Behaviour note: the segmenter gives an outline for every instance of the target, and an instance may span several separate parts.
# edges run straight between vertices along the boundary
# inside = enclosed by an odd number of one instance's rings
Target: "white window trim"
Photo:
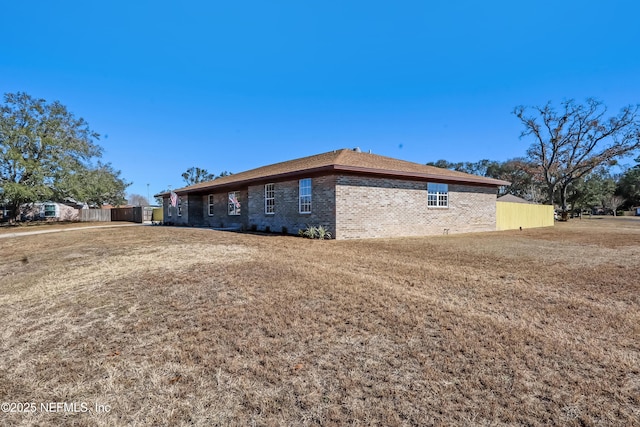
[[[442,183],[427,183],[427,207],[430,209],[449,209],[449,188],[448,184]],[[438,191],[433,192],[429,191],[429,184],[440,185],[446,185],[446,192]],[[430,196],[435,196],[436,200],[435,199],[436,205],[429,204],[429,200]],[[441,198],[443,195],[446,201],[446,204],[441,204]]]
[[[214,205],[213,200],[214,196],[215,195],[211,194],[207,196],[208,208],[208,216],[214,216],[213,212],[212,214],[213,209],[212,209]]]
[[[264,202],[265,214],[268,215],[274,215],[275,213],[275,185],[272,183],[268,183],[270,184],[265,184],[264,193]],[[271,207],[272,211],[269,211],[269,207],[268,200],[272,201]],[[271,193],[271,197],[268,196],[268,193]],[[268,191],[269,186],[270,187],[270,191]]]
[[[312,211],[312,183],[311,178],[305,178],[299,180],[299,213],[302,214],[310,214]],[[302,193],[303,185],[302,187],[303,181],[308,181],[309,183],[309,194],[307,195],[303,195]],[[308,211],[303,211],[302,209],[303,205],[302,201],[303,197],[309,197],[309,207]]]
[[[182,215],[182,198],[180,197],[178,197],[177,206],[177,216],[181,217]]]
[[[228,216],[240,216],[241,214],[241,207],[238,207],[234,205],[233,211],[229,210],[231,198],[232,193],[236,199],[237,201],[238,199],[238,204],[240,204],[239,200],[239,196],[240,192],[238,191],[232,191],[234,192],[229,192],[228,195],[227,206]]]
[[[56,205],[51,203],[45,203],[47,204],[43,204],[43,217],[46,218],[57,218],[58,216],[58,209]],[[53,207],[53,215],[51,215],[47,216],[47,207]],[[49,209],[49,212],[51,212],[51,209]]]
[[[172,211],[171,198],[167,199],[167,217],[172,217]]]

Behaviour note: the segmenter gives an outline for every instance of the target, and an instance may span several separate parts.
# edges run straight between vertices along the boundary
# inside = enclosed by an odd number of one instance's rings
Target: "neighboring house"
[[[532,202],[527,200],[511,194],[507,194],[497,198],[498,203],[499,202],[512,203],[531,204],[535,204]]]
[[[11,218],[11,211],[7,209],[6,205],[0,205],[0,221],[5,221]]]
[[[496,198],[498,186],[510,185],[505,181],[477,176],[348,149],[343,149],[262,167],[175,190],[177,198],[173,207],[169,191],[155,196],[163,198],[163,215],[165,223],[180,225],[217,227],[289,233],[294,234],[310,225],[327,227],[336,239],[427,235],[496,230]]]
[[[81,209],[84,205],[73,202],[39,202],[30,204],[21,207],[21,220],[41,220],[64,221],[75,221],[79,219],[78,213],[78,209]]]

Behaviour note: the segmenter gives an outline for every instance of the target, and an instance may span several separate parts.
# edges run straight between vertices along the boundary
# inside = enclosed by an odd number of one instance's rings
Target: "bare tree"
[[[137,194],[130,194],[128,197],[128,204],[134,206],[143,206],[141,207],[149,206],[149,203],[147,198],[141,195]]]
[[[604,197],[602,201],[603,208],[607,208],[612,210],[615,217],[617,210],[625,201],[624,197],[619,195],[609,194]]]
[[[638,120],[638,106],[627,106],[616,116],[605,118],[607,110],[600,101],[588,98],[585,104],[578,104],[573,100],[563,101],[559,113],[549,103],[543,107],[516,107],[513,113],[521,120],[525,127],[520,137],[533,136],[534,141],[528,151],[529,157],[541,167],[549,201],[553,203],[555,191],[559,190],[562,210],[567,211],[567,190],[572,183],[599,166],[614,162],[618,159],[640,148],[640,124]]]

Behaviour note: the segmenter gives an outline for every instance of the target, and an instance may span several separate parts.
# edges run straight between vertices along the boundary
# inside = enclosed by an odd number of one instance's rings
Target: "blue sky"
[[[233,1],[3,1],[0,34],[0,93],[23,91],[49,101],[58,100],[102,135],[98,143],[105,149],[103,159],[113,164],[132,185],[127,191],[144,195],[184,185],[180,174],[193,165],[218,173],[224,170],[238,172],[267,164],[351,146],[419,163],[444,159],[452,161],[503,160],[524,155],[530,141],[518,139],[522,126],[511,113],[515,106],[595,97],[603,101],[614,115],[624,105],[640,103],[640,1],[496,1]]]

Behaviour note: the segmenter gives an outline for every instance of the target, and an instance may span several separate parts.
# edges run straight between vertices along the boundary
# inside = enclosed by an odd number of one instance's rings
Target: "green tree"
[[[626,155],[640,148],[640,125],[638,121],[638,106],[626,106],[617,116],[605,117],[607,109],[602,103],[593,99],[587,99],[586,104],[578,104],[573,100],[563,101],[559,112],[549,103],[543,107],[515,107],[514,112],[524,126],[521,137],[533,136],[533,142],[528,151],[529,158],[541,167],[548,200],[553,202],[555,193],[559,191],[560,201],[563,211],[567,211],[567,196],[572,183],[586,175],[599,166],[609,164]]]
[[[0,197],[16,217],[19,213],[19,209],[22,204],[71,197],[79,201],[101,200],[100,196],[84,189],[81,183],[88,182],[102,185],[106,182],[111,184],[128,185],[120,179],[110,165],[91,166],[91,160],[101,156],[102,148],[94,142],[99,139],[99,135],[91,130],[84,119],[75,117],[64,105],[57,101],[48,104],[44,99],[36,99],[25,93],[18,92],[14,94],[5,94],[4,103],[0,108]],[[118,192],[112,188],[111,196]],[[85,198],[89,193],[93,196]]]
[[[156,197],[154,198],[156,206],[163,206],[163,198],[161,197]],[[169,193],[172,190],[168,189],[164,189],[160,191],[155,194]]]
[[[444,159],[441,159],[434,162],[427,162],[426,165],[440,168],[453,170],[462,171],[464,164],[463,162],[459,162],[455,163],[454,162],[450,162]]]
[[[506,194],[512,194],[527,200],[538,202],[542,201],[540,195],[540,176],[539,169],[535,164],[528,160],[523,158],[515,158],[502,162],[485,159],[475,162],[452,162],[442,159],[435,162],[429,162],[427,165],[493,178],[499,179],[511,182],[510,186],[501,187],[499,191],[501,195]]]
[[[587,175],[578,179],[573,182],[567,192],[567,201],[573,210],[581,210],[588,209],[592,210],[595,208],[606,208],[611,204],[606,201],[615,195],[615,185],[616,187],[615,177],[611,175],[607,167],[602,166],[597,168]]]
[[[214,175],[209,173],[206,169],[202,169],[198,167],[192,167],[182,174],[182,177],[188,186],[203,182],[209,181],[214,179]]]
[[[459,170],[468,173],[481,176],[490,177],[495,177],[499,172],[501,165],[501,163],[497,161],[485,159],[475,162],[464,162]]]
[[[98,161],[97,164],[79,168],[65,173],[56,182],[54,199],[59,200],[72,199],[86,203],[92,207],[99,207],[105,204],[110,204],[116,206],[125,203],[125,190],[130,184],[120,177],[120,171],[114,169],[111,164]]]
[[[501,194],[511,194],[536,203],[543,202],[541,183],[541,177],[539,168],[529,160],[522,158],[514,158],[498,164],[488,170],[487,176],[498,179],[502,179],[512,184],[501,189]]]
[[[215,177],[215,179],[216,179],[228,176],[233,175],[233,173],[228,171],[222,171],[220,174]]]
[[[640,156],[636,160],[637,164],[632,168],[625,171],[618,182],[616,190],[616,193],[626,199],[627,203],[626,202],[627,207],[640,206]]]

